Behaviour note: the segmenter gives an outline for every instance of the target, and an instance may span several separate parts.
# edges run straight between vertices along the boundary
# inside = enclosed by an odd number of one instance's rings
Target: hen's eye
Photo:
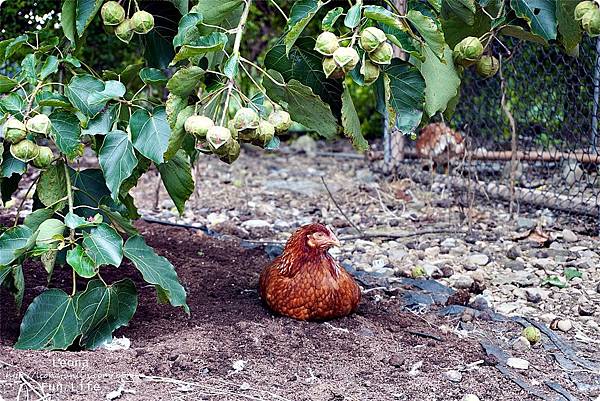
[[[319,239],[324,237],[324,234],[319,232],[318,232],[314,234],[314,238],[318,238]]]

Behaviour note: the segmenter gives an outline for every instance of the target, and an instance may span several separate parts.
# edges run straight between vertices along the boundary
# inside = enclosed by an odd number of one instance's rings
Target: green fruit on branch
[[[239,142],[232,140],[227,143],[225,147],[224,147],[226,151],[219,157],[221,161],[231,164],[239,158],[241,148]]]
[[[289,113],[283,110],[279,110],[272,113],[268,116],[268,122],[274,126],[276,133],[280,133],[285,132],[291,127],[292,121]]]
[[[578,3],[575,9],[574,13],[574,17],[577,21],[581,21],[586,13],[594,9],[596,9],[599,7],[592,1],[583,1],[579,3]]]
[[[104,25],[112,26],[117,25],[124,21],[125,17],[125,10],[118,2],[114,1],[108,1],[102,6],[101,11],[101,15]]]
[[[498,72],[499,68],[499,63],[498,59],[493,56],[483,55],[477,62],[476,67],[476,71],[481,77],[485,78],[489,78],[493,76]]]
[[[259,126],[257,130],[257,134],[252,143],[258,146],[265,147],[273,138],[275,134],[275,129],[274,125],[269,122],[265,120],[261,120]]]
[[[12,144],[17,143],[21,141],[26,138],[26,125],[20,121],[15,118],[11,116],[5,124],[5,130],[4,137],[5,141]]]
[[[12,144],[10,148],[10,152],[15,158],[24,162],[28,162],[34,159],[38,156],[39,152],[39,146],[30,140],[25,139],[17,143]]]
[[[587,12],[583,17],[581,21],[582,28],[592,37],[600,36],[600,8],[595,7]]]
[[[138,34],[146,34],[154,28],[154,19],[153,15],[145,11],[141,10],[136,12],[135,12],[131,18],[131,27],[134,32]]]
[[[335,51],[333,55],[333,58],[336,64],[346,73],[352,70],[358,63],[360,59],[358,52],[354,48],[350,47],[341,47]]]
[[[185,120],[184,127],[185,131],[189,134],[191,134],[199,138],[205,138],[209,128],[214,127],[214,123],[209,117],[198,115],[192,115]]]
[[[323,71],[325,74],[326,78],[331,78],[329,77],[336,79],[343,77],[344,74],[335,61],[333,57],[326,57],[323,61],[322,65],[323,67]]]
[[[526,338],[531,344],[535,344],[539,342],[541,339],[541,334],[540,330],[533,326],[529,326],[525,328],[524,328],[522,332],[522,336]]]
[[[49,133],[50,129],[50,124],[51,124],[50,120],[47,115],[43,114],[39,114],[27,120],[26,125],[28,131],[45,135]]]
[[[363,76],[364,83],[368,86],[377,80],[380,74],[380,68],[369,60],[364,59],[361,67],[360,72]]]
[[[327,56],[332,56],[333,54],[339,47],[338,37],[334,34],[330,32],[323,32],[316,38],[315,50],[321,54]]]
[[[387,41],[387,37],[383,31],[375,27],[366,27],[360,34],[359,43],[362,49],[368,53],[370,53],[378,49],[381,44]]]
[[[228,128],[220,126],[213,126],[208,129],[206,136],[206,138],[213,153],[219,155],[223,155],[227,153],[227,147],[225,146],[228,142],[233,140],[231,131]]]
[[[234,128],[238,131],[249,129],[254,129],[258,128],[259,124],[260,118],[257,112],[250,108],[244,107],[239,109],[238,109],[233,119],[233,124]]]
[[[38,146],[39,150],[38,155],[34,158],[32,163],[36,167],[40,169],[44,169],[50,166],[50,165],[54,159],[54,155],[52,151],[49,147],[45,146]]]
[[[482,44],[478,38],[474,37],[467,37],[464,39],[455,46],[453,53],[453,57],[456,63],[465,67],[469,66],[473,64],[482,56],[484,48]]]
[[[131,25],[131,20],[127,19],[120,24],[116,27],[115,32],[116,37],[123,42],[128,43],[129,43],[133,36],[133,31]]]
[[[385,42],[380,45],[375,51],[369,53],[369,57],[372,62],[378,64],[383,65],[390,64],[393,56],[393,48],[389,43]]]

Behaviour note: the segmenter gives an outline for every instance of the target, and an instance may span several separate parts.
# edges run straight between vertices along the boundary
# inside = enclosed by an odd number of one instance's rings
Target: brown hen
[[[299,228],[291,237],[286,244],[283,254],[276,259],[261,272],[259,284],[261,298],[271,310],[279,314],[302,320],[325,320],[348,315],[356,309],[359,303],[361,295],[359,287],[355,281],[332,257],[327,250],[332,246],[340,246],[339,241],[329,229],[321,224],[311,224]]]

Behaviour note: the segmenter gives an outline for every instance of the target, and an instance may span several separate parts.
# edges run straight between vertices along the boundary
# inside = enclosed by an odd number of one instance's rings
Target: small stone
[[[401,249],[391,249],[388,253],[388,258],[391,264],[397,265],[401,264],[404,259],[408,254],[407,252]]]
[[[538,290],[530,289],[526,289],[525,293],[527,301],[529,302],[536,303],[540,302],[542,300],[542,296]]]
[[[379,259],[375,259],[372,261],[372,265],[373,269],[378,270],[379,270],[385,267],[387,263],[388,263],[387,258],[377,258]]]
[[[508,260],[507,262],[506,260],[504,267],[510,269],[514,271],[521,271],[525,269],[525,265],[521,262],[516,260]]]
[[[397,354],[391,356],[388,362],[391,366],[393,366],[397,368],[402,368],[404,365],[404,358],[401,356]]]
[[[557,329],[563,332],[567,332],[571,330],[573,326],[572,322],[568,319],[562,319],[557,321],[556,326]]]
[[[580,304],[578,307],[578,312],[580,316],[593,316],[595,311],[595,309],[592,305],[588,304]]]
[[[562,232],[562,236],[564,241],[567,242],[576,242],[578,239],[577,235],[572,231],[568,229],[563,229]]]
[[[446,238],[445,240],[441,242],[440,246],[447,248],[452,248],[456,246],[457,244],[457,243],[456,239],[452,238]]]
[[[462,397],[461,401],[480,401],[480,399],[477,395],[471,394],[467,394]]]
[[[474,283],[474,279],[472,277],[465,275],[455,275],[457,276],[453,276],[452,285],[454,288],[459,289],[469,289],[472,285]]]
[[[471,309],[467,308],[468,309],[465,309],[461,316],[461,321],[467,323],[467,322],[471,322],[474,318],[474,313]]]
[[[456,370],[448,370],[450,371],[446,371],[445,374],[446,378],[452,382],[460,382],[462,379],[462,374],[460,371]]]
[[[532,219],[523,217],[519,217],[517,220],[517,228],[520,229],[531,229],[535,227],[536,225],[536,221]]]
[[[454,271],[450,266],[446,265],[445,265],[441,267],[441,269],[442,277],[447,278],[452,276],[453,274],[454,276]],[[600,294],[600,284],[599,282],[599,287],[598,291]]]
[[[484,266],[488,264],[490,259],[488,258],[490,257],[484,254],[473,254],[475,255],[470,255],[468,259],[468,262],[474,265],[480,266]]]
[[[512,348],[517,351],[525,351],[530,349],[531,345],[527,338],[523,336],[519,336],[515,342],[513,343]]]
[[[254,229],[267,228],[271,226],[271,225],[268,221],[256,219],[251,219],[253,220],[248,220],[243,222],[242,225],[245,229]]]
[[[526,360],[521,358],[517,358],[511,357],[512,358],[508,358],[506,362],[507,366],[511,367],[515,369],[523,370],[527,370],[529,367],[529,362]]]
[[[507,257],[514,260],[515,259],[518,257],[522,256],[522,252],[520,248],[520,247],[515,245],[508,249],[507,253]]]
[[[552,313],[545,313],[541,315],[540,316],[540,320],[545,323],[548,324],[549,324],[555,320],[556,319],[556,315]]]

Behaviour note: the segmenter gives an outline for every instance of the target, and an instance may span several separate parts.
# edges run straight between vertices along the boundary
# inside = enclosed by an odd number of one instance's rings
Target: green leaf
[[[25,283],[24,278],[23,269],[21,265],[13,266],[12,273],[12,292],[15,299],[15,304],[18,311],[21,309],[24,296],[25,288]]]
[[[56,262],[56,260],[58,255],[58,251],[56,250],[46,250],[40,257],[40,261],[42,264],[47,273],[50,275],[53,273]]]
[[[380,6],[372,5],[364,6],[363,11],[364,16],[368,18],[381,23],[390,27],[400,30],[404,32],[406,28],[398,16],[385,8]]]
[[[35,54],[27,54],[23,59],[21,63],[21,72],[18,76],[24,76],[28,81],[31,85],[35,85],[37,79],[36,74],[37,60]]]
[[[352,6],[348,11],[344,20],[344,25],[349,28],[352,29],[356,28],[359,25],[361,17],[361,6],[362,6],[361,2],[358,2]]]
[[[179,69],[169,80],[166,87],[172,93],[181,97],[186,97],[193,92],[200,81],[200,79],[205,73],[204,69],[197,66],[189,66],[191,67]]]
[[[578,2],[571,0],[556,0],[556,15],[558,26],[558,31],[561,36],[561,41],[568,53],[572,52],[578,45],[582,38],[582,31],[579,24],[574,17],[574,10]]]
[[[174,157],[165,163],[159,165],[158,169],[160,173],[162,181],[171,198],[174,202],[180,214],[183,214],[185,207],[185,203],[189,198],[193,192],[195,187],[191,172],[191,164],[188,157],[183,150],[179,150]]]
[[[351,139],[355,149],[361,152],[368,150],[369,146],[368,142],[366,141],[361,132],[361,126],[359,117],[357,113],[348,87],[345,84],[342,100],[342,125],[344,129],[344,133]]]
[[[443,60],[445,41],[444,35],[432,18],[424,15],[420,12],[415,10],[410,10],[407,14],[407,18],[423,38],[428,46],[430,47],[437,57]]]
[[[0,266],[0,285],[1,287],[4,281],[8,276],[11,272],[12,268],[12,266]]]
[[[565,288],[568,284],[559,277],[560,276],[554,275],[549,275],[542,281],[541,285],[544,286],[546,285],[553,286],[560,288]]]
[[[10,152],[8,148],[2,153],[1,159],[4,159],[0,165],[0,178],[10,178],[13,174],[21,176],[25,172],[27,168],[27,164],[15,158]]]
[[[58,71],[59,62],[57,57],[52,55],[51,55],[46,58],[46,59],[41,69],[40,74],[40,79],[43,80],[50,76]]]
[[[18,85],[18,82],[10,78],[3,75],[0,75],[0,94],[3,93],[7,93],[11,91],[12,89]]]
[[[69,54],[61,61],[68,63],[77,68],[79,68],[81,67],[81,63],[79,59],[70,54]]]
[[[454,15],[453,15],[446,19],[441,19],[441,21],[445,39],[449,47],[452,49],[463,39],[468,36],[480,37],[485,33],[491,31],[491,19],[480,10],[475,15],[473,24],[469,26],[464,23],[461,19]]]
[[[290,51],[295,43],[311,20],[321,7],[323,3],[317,0],[300,0],[295,2],[291,9],[287,26],[287,32],[284,38],[284,42],[286,51],[286,55],[289,55]]]
[[[25,217],[24,221],[24,225],[28,227],[35,232],[42,223],[53,216],[55,212],[53,209],[41,208],[34,211]]]
[[[76,12],[77,0],[64,0],[62,4],[61,15],[61,25],[65,36],[74,46],[76,43]]]
[[[66,227],[63,222],[57,219],[50,218],[41,223],[37,230],[36,246],[40,246],[45,247],[50,249],[54,249],[58,247],[58,242],[64,240],[63,234]]]
[[[398,59],[393,59],[391,65],[387,67],[384,71],[388,79],[389,91],[389,102],[396,114],[396,127],[404,134],[410,134],[417,128],[421,120],[423,111],[423,105],[425,98],[425,81],[417,68],[406,63]]]
[[[171,33],[171,28],[167,27],[160,29],[157,27],[144,36],[145,47],[144,50],[144,58],[146,59],[148,67],[163,68],[168,68],[169,64],[172,60],[175,54],[175,51],[172,44]]]
[[[130,118],[130,128],[134,147],[143,155],[157,164],[161,164],[164,160],[164,154],[168,147],[168,144],[171,133],[169,125],[166,119],[165,107],[156,107],[151,115],[147,110],[138,109]]]
[[[19,94],[15,93],[11,93],[0,99],[0,112],[10,114],[20,119],[24,118],[23,117],[23,111],[25,107],[25,103],[23,99]]]
[[[14,54],[18,52],[28,40],[29,38],[27,34],[22,34],[12,40],[7,46],[5,50],[5,58],[8,59]]]
[[[184,44],[189,43],[194,39],[201,36],[197,26],[202,23],[203,19],[202,15],[197,13],[191,13],[186,14],[182,17],[179,23],[178,31],[173,40],[174,47],[179,47]]]
[[[93,117],[105,106],[101,103],[91,105],[89,99],[90,95],[96,92],[102,92],[104,89],[104,83],[100,80],[88,74],[83,74],[74,76],[65,88],[65,95],[69,98],[70,102],[84,114],[89,117]]]
[[[543,37],[536,35],[536,34],[526,30],[520,26],[514,25],[507,25],[499,30],[499,33],[503,35],[510,36],[520,39],[544,45],[548,43]]]
[[[574,268],[565,268],[564,270],[564,274],[567,281],[571,281],[574,278],[582,278],[583,276],[581,272],[578,269]]]
[[[85,30],[91,22],[103,4],[104,0],[77,0],[76,15],[76,26],[77,32],[79,37],[82,37]]]
[[[14,348],[21,349],[44,350],[65,350],[73,343],[76,337],[80,335],[79,324],[74,305],[74,299],[63,291],[58,289],[49,289],[44,292],[35,298],[27,310],[21,324],[21,331],[17,342]]]
[[[140,236],[134,236],[129,238],[125,244],[124,249],[125,256],[132,261],[135,266],[141,273],[146,282],[159,286],[167,296],[172,306],[182,306],[188,314],[190,309],[186,303],[186,291],[180,283],[173,265],[165,258],[156,254],[154,250],[145,243],[144,239]]]
[[[98,269],[94,262],[87,254],[84,249],[81,245],[77,244],[74,248],[67,251],[66,258],[67,262],[80,277],[86,278],[90,278],[94,277],[98,273]]]
[[[66,96],[46,90],[47,91],[40,91],[36,93],[35,99],[36,103],[40,106],[44,106],[57,107],[68,108],[72,107],[71,104]]]
[[[223,73],[224,73],[226,77],[232,79],[237,75],[239,67],[239,61],[240,55],[236,52],[229,57],[224,65],[223,69]]]
[[[168,79],[164,73],[160,70],[155,68],[149,68],[147,67],[142,69],[139,73],[139,77],[144,83],[149,85],[154,84],[162,85],[166,83]]]
[[[187,0],[170,0],[170,1],[177,9],[180,13],[181,15],[185,15],[188,11],[189,7],[189,1]]]
[[[16,259],[29,249],[34,244],[36,237],[30,228],[24,225],[17,225],[19,226],[11,227],[0,235],[0,265],[9,265]]]
[[[55,210],[62,209],[66,203],[67,192],[66,185],[66,178],[63,164],[60,162],[50,166],[41,173],[39,181],[36,188],[36,193],[41,203],[45,206]]]
[[[82,155],[84,146],[80,139],[81,132],[79,120],[76,115],[70,112],[58,109],[53,112],[49,117],[51,124],[51,133],[59,150],[72,160]]]
[[[546,40],[551,40],[556,39],[557,35],[556,0],[511,0],[510,3],[511,7],[515,12],[517,16],[525,19],[531,28],[533,33],[540,36]]]
[[[441,11],[443,18],[450,18],[453,14],[457,17],[462,21],[468,25],[473,25],[475,18],[476,9],[475,0],[442,0],[442,6]]]
[[[117,120],[117,116],[119,109],[119,105],[113,104],[103,111],[98,114],[93,118],[89,120],[86,128],[82,130],[82,134],[91,136],[96,135],[105,135],[112,130],[114,124]]]
[[[112,265],[118,267],[121,263],[123,255],[123,241],[120,235],[109,225],[102,223],[88,233],[84,233],[84,238],[82,244],[87,254],[97,267],[104,265]]]
[[[104,214],[106,214],[110,220],[113,226],[121,232],[123,232],[131,236],[140,235],[136,228],[132,225],[131,221],[120,213],[112,210],[108,207],[104,205],[101,205],[100,208]]]
[[[221,32],[214,32],[207,36],[203,36],[193,41],[188,44],[184,44],[179,50],[170,65],[173,65],[180,61],[195,57],[199,57],[211,52],[215,52],[223,50],[226,45],[227,45],[228,39],[227,35]]]
[[[202,0],[189,11],[194,12],[202,15],[206,24],[213,25],[219,25],[234,12],[242,6],[244,0]]]
[[[325,31],[333,31],[334,27],[335,24],[341,15],[343,14],[344,10],[342,7],[337,7],[335,8],[330,10],[325,16],[322,21],[321,26],[322,30]]]
[[[104,83],[104,88],[102,91],[90,93],[88,100],[89,105],[95,109],[99,104],[103,107],[109,100],[116,99],[123,97],[126,92],[126,88],[121,82],[114,80],[109,80]]]
[[[137,292],[134,284],[129,278],[106,286],[99,280],[93,280],[88,283],[86,290],[77,297],[76,304],[77,314],[81,321],[81,330],[82,336],[79,343],[87,349],[95,349],[113,340],[112,333],[119,328],[128,324],[137,309],[138,301]]]
[[[85,205],[93,207],[97,207],[101,204],[102,200],[110,199],[111,192],[106,185],[104,175],[100,169],[92,169],[74,170],[70,168],[69,173],[74,189],[74,205],[77,206]],[[96,214],[88,208],[81,208],[78,212],[86,217]]]
[[[457,94],[461,81],[453,62],[442,63],[426,45],[424,48],[425,61],[422,63],[415,59],[415,64],[420,71],[426,83],[425,96],[425,110],[430,117],[439,112],[444,112],[448,104]],[[452,60],[452,50],[446,45],[444,59],[447,60]]]
[[[283,86],[278,85],[269,80],[263,82],[268,96],[277,103],[284,103],[293,120],[298,122],[311,130],[315,131],[327,139],[333,138],[337,133],[337,122],[331,111],[330,106],[322,101],[318,96],[314,94],[311,88],[294,79],[293,79]],[[270,69],[269,74],[274,77],[278,82],[284,82],[282,76],[276,71]]]
[[[98,154],[99,163],[105,177],[107,186],[111,191],[113,200],[117,201],[119,194],[119,190],[122,182],[131,175],[137,163],[137,159],[135,156],[133,145],[129,139],[127,133],[119,130],[109,132],[105,137],[103,144]]]
[[[64,221],[66,226],[71,229],[77,229],[94,227],[102,223],[103,219],[101,214],[96,214],[91,221],[84,218],[73,213],[69,212],[65,217]]]

